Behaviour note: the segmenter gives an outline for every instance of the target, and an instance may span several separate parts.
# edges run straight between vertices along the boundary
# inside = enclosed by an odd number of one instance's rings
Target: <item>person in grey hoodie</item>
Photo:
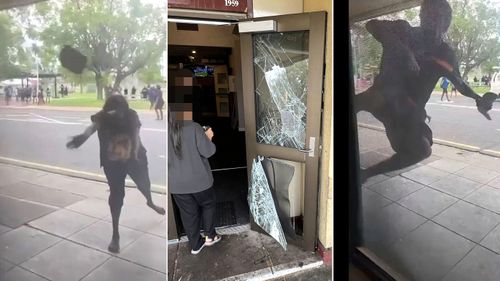
[[[216,148],[212,141],[214,134],[211,128],[207,127],[203,128],[197,122],[182,120],[177,120],[168,108],[168,189],[179,209],[182,223],[187,234],[192,254],[197,254],[206,246],[211,246],[220,241],[221,237],[216,234],[214,221],[215,217],[216,203],[216,197],[213,185],[213,178],[208,158],[215,154]],[[202,219],[205,237],[200,236],[200,223]]]

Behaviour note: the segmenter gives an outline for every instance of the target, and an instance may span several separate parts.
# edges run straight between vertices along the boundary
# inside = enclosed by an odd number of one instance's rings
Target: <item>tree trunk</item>
[[[125,77],[123,75],[119,74],[117,74],[113,87],[114,89],[118,89],[118,88]]]
[[[97,89],[97,99],[102,100],[103,98],[103,91],[102,78],[102,74],[100,73],[96,73],[95,76],[96,85]]]
[[[82,75],[80,75],[80,84],[79,82],[80,86],[80,94],[84,93],[83,92],[83,86]]]
[[[470,71],[473,69],[468,66],[467,65],[464,69],[464,71],[462,75],[462,78],[465,79]]]

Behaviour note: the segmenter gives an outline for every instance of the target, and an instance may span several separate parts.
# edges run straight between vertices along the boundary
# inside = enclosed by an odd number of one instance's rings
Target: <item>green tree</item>
[[[24,57],[24,53],[20,47],[23,42],[22,33],[20,29],[15,26],[12,18],[7,12],[0,12],[0,65],[2,66],[0,69],[0,80],[9,79],[20,75],[26,71],[20,64],[19,57]]]
[[[147,84],[153,84],[162,83],[165,78],[161,76],[161,67],[159,63],[154,63],[146,66],[140,70],[138,72],[138,76],[139,80]]]
[[[162,53],[166,47],[166,31],[164,17],[164,11],[153,6],[142,4],[140,0],[100,0],[78,1],[65,0],[60,8],[55,5],[54,9],[59,9],[56,17],[44,17],[48,27],[40,34],[45,45],[58,46],[69,45],[77,49],[89,58],[88,69],[94,73],[94,78],[98,91],[98,98],[103,99],[103,89],[111,73],[115,77],[113,87],[118,87],[123,79],[151,63],[159,60]]]
[[[498,9],[488,1],[455,0],[450,2],[453,9],[453,17],[452,22],[447,34],[447,39],[454,48],[456,52],[457,57],[462,69],[462,76],[466,77],[471,70],[480,66],[489,61],[494,63],[496,59],[500,54],[500,40],[499,36],[500,24],[500,13]]]

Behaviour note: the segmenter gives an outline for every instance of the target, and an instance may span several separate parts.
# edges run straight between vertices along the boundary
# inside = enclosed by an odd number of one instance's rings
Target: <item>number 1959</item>
[[[236,7],[240,6],[239,5],[239,1],[235,0],[225,0],[225,6]]]

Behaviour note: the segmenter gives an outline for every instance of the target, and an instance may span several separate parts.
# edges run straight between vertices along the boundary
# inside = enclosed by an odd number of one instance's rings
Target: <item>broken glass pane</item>
[[[248,201],[251,213],[256,224],[260,226],[265,231],[280,243],[285,250],[287,249],[287,243],[276,209],[268,181],[260,160],[254,159],[252,167],[251,182],[248,194]]]
[[[308,64],[308,31],[262,34],[253,34],[255,91],[256,99],[256,128],[257,142],[262,143],[300,149],[305,149],[306,129],[306,117]]]

